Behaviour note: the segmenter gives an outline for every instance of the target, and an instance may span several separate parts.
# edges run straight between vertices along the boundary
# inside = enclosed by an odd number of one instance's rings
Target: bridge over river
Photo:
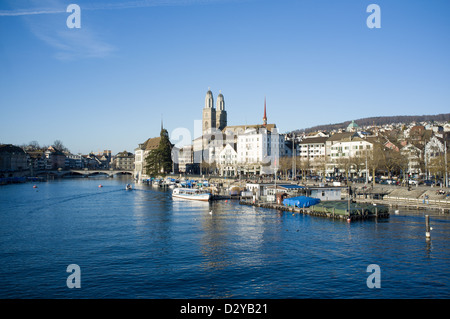
[[[38,177],[52,176],[57,177],[61,177],[70,175],[74,176],[75,175],[89,176],[102,175],[107,175],[111,177],[118,174],[126,174],[133,175],[133,170],[115,169],[69,169],[67,170],[43,170],[35,171],[34,175]]]

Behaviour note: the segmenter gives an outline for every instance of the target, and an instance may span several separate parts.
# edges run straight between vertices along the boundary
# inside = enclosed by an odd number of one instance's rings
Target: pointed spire
[[[263,121],[263,125],[266,126],[267,124],[266,108],[266,98],[265,96],[264,105],[264,112]]]

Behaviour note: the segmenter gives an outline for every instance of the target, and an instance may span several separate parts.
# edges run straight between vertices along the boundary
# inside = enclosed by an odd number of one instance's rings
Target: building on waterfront
[[[238,156],[236,150],[232,145],[233,144],[226,144],[219,153],[218,160],[219,174],[222,176],[227,176],[231,177],[237,175],[237,170]]]
[[[309,138],[305,138],[301,140],[298,144],[298,156],[300,156],[300,159],[306,161],[313,161],[320,158],[325,158],[326,154],[326,142],[329,137],[313,137]]]
[[[284,151],[284,136],[278,134],[276,124],[268,124],[266,98],[264,100],[264,111],[261,124],[246,125],[236,125],[228,126],[226,121],[216,122],[216,130],[204,131],[204,136],[194,141],[194,151],[201,151],[204,161],[205,157],[210,166],[214,163],[217,171],[221,176],[234,176],[244,174],[273,174],[275,161]],[[208,92],[206,99],[208,102],[210,94]],[[280,146],[282,146],[282,150],[280,152]],[[217,119],[220,117],[216,114]],[[209,132],[209,136],[205,137]]]
[[[46,165],[45,169],[50,170],[59,169],[63,169],[65,168],[66,160],[66,155],[60,150],[52,146],[49,146],[45,152],[44,151],[44,155],[46,160]]]
[[[66,168],[71,169],[81,169],[85,167],[85,163],[84,158],[81,154],[73,154],[70,153],[66,154]]]
[[[45,170],[46,168],[46,158],[44,152],[44,150],[34,150],[32,151],[27,151],[28,162],[28,166],[35,171],[41,170]]]
[[[271,132],[263,126],[256,128],[248,128],[241,134],[237,135],[237,159],[239,174],[250,174],[254,175],[269,174],[274,174],[277,165],[277,160],[280,156],[281,145],[284,145],[284,135],[278,134],[275,127]]]
[[[119,153],[114,157],[113,164],[113,168],[120,170],[128,170],[132,171],[134,170],[134,166],[135,156],[134,154],[125,150],[124,151]]]
[[[366,158],[370,157],[373,150],[373,143],[368,139],[364,139],[356,132],[344,132],[340,133],[335,133],[326,140],[325,174],[332,175],[336,174],[341,175],[345,174],[351,176],[361,173],[358,167],[359,162],[365,162]],[[365,171],[366,174],[369,173]]]
[[[23,149],[17,146],[10,144],[0,144],[0,171],[6,171],[4,172],[13,171],[19,171],[23,170],[28,169],[27,155]]]
[[[199,173],[199,165],[193,165],[194,161],[193,156],[194,158],[193,145],[186,145],[180,148],[173,147],[173,156],[172,158],[178,169],[178,173],[197,174]]]
[[[149,152],[158,148],[160,143],[161,137],[157,137],[153,138],[149,138],[144,142],[139,144],[137,148],[135,149],[134,172],[133,176],[138,180],[146,179],[150,177],[146,174],[145,164],[145,160]]]
[[[239,174],[273,174],[273,167],[269,169],[270,165],[275,163],[275,158],[281,155],[291,154],[291,149],[287,148],[283,135],[279,134],[275,124],[268,123],[266,101],[264,99],[264,111],[261,124],[246,125],[228,125],[224,96],[220,92],[217,98],[216,107],[214,107],[214,99],[212,91],[208,89],[205,98],[205,104],[202,111],[202,135],[194,139],[189,147],[175,149],[172,157],[178,160],[180,172],[192,171],[198,165],[199,173],[216,173],[222,176],[235,176]]]

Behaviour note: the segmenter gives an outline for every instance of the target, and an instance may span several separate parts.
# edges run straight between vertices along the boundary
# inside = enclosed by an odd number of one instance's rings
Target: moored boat
[[[209,201],[211,198],[211,193],[203,191],[199,189],[181,188],[175,188],[172,193],[172,197],[190,200]]]

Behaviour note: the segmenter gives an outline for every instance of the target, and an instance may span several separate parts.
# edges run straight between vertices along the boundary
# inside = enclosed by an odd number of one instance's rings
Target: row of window
[[[337,146],[333,147],[332,145],[331,150],[343,151],[341,150],[345,149],[343,150],[349,150],[350,148],[349,146],[341,147],[343,146]],[[353,150],[362,150],[364,149],[364,145],[356,145],[352,147]],[[368,150],[371,149],[371,145],[366,145],[366,149]]]
[[[344,152],[342,154],[341,151],[343,150],[338,150],[341,152],[335,153],[331,153],[331,157],[345,157],[349,156],[349,154]],[[366,154],[366,153],[358,151],[357,151],[353,154],[356,156],[358,156]]]
[[[323,148],[326,146],[322,144],[302,144],[304,145],[299,145],[299,149],[306,148]]]

